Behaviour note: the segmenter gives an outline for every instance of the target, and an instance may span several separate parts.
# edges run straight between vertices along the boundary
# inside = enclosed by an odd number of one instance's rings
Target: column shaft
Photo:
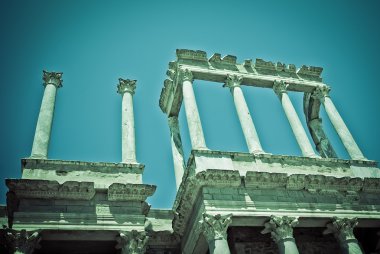
[[[194,149],[207,149],[204,137],[204,135],[197,106],[193,89],[192,84],[192,77],[186,77],[186,75],[192,75],[185,71],[184,75],[183,84],[183,99],[185,107],[186,114],[192,147]]]
[[[295,240],[294,238],[290,238],[288,239],[287,239],[277,242],[277,244],[279,251],[280,254],[298,254],[299,252],[295,242]]]
[[[180,133],[178,118],[177,116],[173,116],[168,118],[169,125],[170,129],[171,141],[172,152],[174,165],[174,169],[177,189],[178,189],[181,183],[183,177],[185,166],[184,162],[183,151]]]
[[[226,239],[218,239],[214,240],[208,241],[209,249],[209,253],[212,254],[229,254],[231,253],[229,249],[228,243]]]
[[[286,91],[287,86],[284,82],[280,81],[281,82],[275,81],[274,89],[280,100],[286,115],[301,151],[303,156],[308,157],[319,157],[315,153],[307,136],[305,131],[294,108]]]
[[[134,117],[133,106],[133,97],[131,93],[125,92],[122,96],[122,162],[132,163],[136,163],[136,158],[135,137]]]
[[[328,96],[327,96],[321,101],[331,122],[334,127],[344,146],[352,159],[354,159],[361,160],[366,159],[356,143],[354,139],[337,110],[330,97]]]

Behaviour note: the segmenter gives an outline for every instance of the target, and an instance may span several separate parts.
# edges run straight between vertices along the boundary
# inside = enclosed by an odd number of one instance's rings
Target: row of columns
[[[62,87],[62,72],[51,72],[43,71],[43,84],[45,88],[39,114],[30,158],[43,159],[47,159],[53,119],[57,89]],[[117,91],[122,97],[122,163],[137,163],[136,159],[135,130],[134,123],[133,97],[136,87],[136,80],[123,79],[119,78],[119,83],[117,87]]]
[[[231,254],[230,250],[228,246],[227,235],[227,230],[232,220],[231,221],[232,214],[222,216],[220,215],[210,215],[204,212],[202,220],[199,223],[199,230],[205,237],[208,243],[210,254]],[[280,254],[297,254],[299,253],[293,234],[293,227],[298,224],[298,219],[294,217],[282,216],[271,216],[268,222],[265,223],[265,227],[261,233],[263,234],[270,233],[273,240],[277,245]],[[347,254],[351,253],[359,254],[363,253],[359,244],[353,233],[353,229],[358,223],[356,218],[343,218],[341,219],[334,217],[331,223],[327,223],[327,228],[322,234],[328,234],[332,233],[339,243],[342,253]]]
[[[237,113],[243,132],[249,152],[255,154],[265,153],[262,148],[252,117],[250,113],[241,88],[243,77],[238,75],[227,75],[224,87],[228,87],[231,92]],[[190,136],[192,149],[197,150],[203,150],[207,149],[201,122],[193,89],[193,73],[186,68],[179,73],[179,82],[182,86],[183,92],[183,99]],[[321,86],[316,88],[312,95],[315,98],[319,99],[326,111],[329,118],[351,158],[355,160],[362,160],[366,159],[363,155],[348,129],[331,100],[329,96],[329,88],[326,86]],[[315,153],[299,118],[294,108],[287,92],[288,84],[281,80],[274,80],[273,89],[280,101],[303,156],[308,157],[321,157]],[[174,159],[176,178],[181,181],[184,169],[183,165],[182,146],[181,142],[175,142],[173,139],[180,140],[180,137],[177,116],[171,116],[169,120],[169,124],[171,132],[173,157]],[[176,185],[179,186],[179,181]]]

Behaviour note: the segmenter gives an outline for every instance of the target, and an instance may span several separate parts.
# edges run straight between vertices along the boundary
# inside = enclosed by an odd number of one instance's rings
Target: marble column
[[[33,250],[40,248],[39,241],[40,243],[41,239],[39,232],[28,232],[25,230],[18,231],[10,229],[6,229],[4,233],[4,237],[8,246],[10,253],[21,254],[31,254],[35,251]]]
[[[238,116],[243,132],[247,145],[248,149],[250,153],[264,153],[255,127],[250,113],[247,105],[240,85],[243,79],[243,76],[231,75],[227,75],[226,82],[224,86],[230,88],[231,94],[232,94],[235,106]]]
[[[294,239],[293,234],[293,227],[298,224],[298,219],[293,217],[284,216],[280,217],[276,216],[271,216],[269,221],[265,223],[265,229],[261,233],[263,234],[270,233],[272,238],[276,243],[278,247],[280,254],[298,254],[299,252]]]
[[[134,119],[133,100],[133,96],[135,92],[136,86],[136,80],[132,80],[119,78],[119,83],[117,87],[117,92],[122,95],[122,163],[136,163],[136,157],[135,134]]]
[[[121,249],[121,254],[144,254],[146,250],[147,244],[149,237],[145,235],[147,234],[145,232],[141,232],[134,230],[130,231],[132,232],[121,232],[116,238],[117,244],[115,248],[117,249]]]
[[[169,127],[170,129],[171,143],[173,159],[176,184],[177,189],[178,189],[181,183],[183,176],[185,167],[183,150],[182,145],[182,143],[180,133],[178,117],[177,116],[173,116],[168,118]]]
[[[186,116],[191,139],[192,149],[199,150],[207,150],[203,131],[198,110],[196,102],[192,84],[193,80],[193,76],[191,72],[187,69],[181,71],[180,75],[180,79],[182,83],[183,95],[183,99],[185,107]]]
[[[200,230],[205,237],[208,243],[209,249],[209,254],[230,254],[230,252],[227,240],[227,231],[228,227],[232,221],[231,218],[232,214],[221,216],[220,214],[213,216],[203,212],[203,219],[199,222]]]
[[[354,235],[353,231],[354,227],[358,224],[357,218],[340,218],[334,217],[331,223],[326,224],[327,229],[322,233],[326,234],[333,233],[335,237],[339,243],[342,253],[347,254],[363,254],[362,250],[357,240]]]
[[[48,153],[48,149],[51,133],[52,124],[54,113],[56,94],[58,88],[62,87],[62,72],[51,72],[43,71],[43,79],[45,88],[43,97],[38,118],[36,129],[32,147],[31,158],[38,158],[47,159]]]
[[[278,81],[274,81],[273,89],[275,93],[276,93],[280,100],[286,115],[296,139],[299,146],[304,157],[319,157],[315,153],[303,127],[297,114],[293,106],[287,93],[287,89],[288,85],[283,81]]]
[[[331,99],[329,95],[330,88],[327,86],[318,86],[312,94],[313,98],[319,99],[321,103],[324,107],[327,114],[330,120],[342,142],[345,148],[352,159],[357,160],[366,160],[366,159],[356,143],[354,139],[337,110]]]

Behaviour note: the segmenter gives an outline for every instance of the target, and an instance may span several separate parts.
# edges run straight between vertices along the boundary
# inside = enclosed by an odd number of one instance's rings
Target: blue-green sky
[[[63,71],[63,88],[59,89],[49,153],[50,159],[117,162],[121,161],[121,97],[116,92],[117,78],[138,79],[135,101],[135,119],[138,161],[145,164],[144,182],[158,186],[156,193],[149,201],[155,208],[170,208],[175,196],[175,188],[168,126],[166,117],[157,106],[169,60],[175,60],[175,49],[181,48],[205,50],[210,57],[214,52],[236,55],[239,61],[258,58],[295,64],[299,67],[303,64],[324,67],[323,78],[332,88],[331,97],[366,157],[373,160],[380,160],[379,143],[380,82],[378,77],[380,53],[380,5],[374,1],[309,1],[303,0],[281,1],[105,1],[38,1],[0,0],[0,7],[0,136],[0,179],[21,177],[20,158],[29,157],[43,91],[42,70]],[[247,151],[244,140],[229,91],[217,83],[195,82],[194,87],[208,147],[216,150]],[[300,153],[278,99],[271,90],[246,87],[244,92],[264,148],[268,153],[300,155]],[[324,123],[339,155],[347,159],[347,155],[326,118]],[[180,117],[185,153],[189,152],[189,140],[183,108]],[[303,121],[302,94],[291,94],[292,101]],[[6,186],[0,184],[0,204],[5,202]]]

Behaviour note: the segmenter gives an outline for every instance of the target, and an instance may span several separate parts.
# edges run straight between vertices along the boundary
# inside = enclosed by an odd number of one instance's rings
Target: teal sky
[[[380,53],[380,4],[375,1],[206,1],[22,1],[0,0],[0,7],[0,167],[0,179],[21,177],[20,159],[30,155],[36,122],[43,93],[42,70],[62,71],[64,83],[58,93],[49,153],[50,159],[117,162],[121,161],[121,96],[115,92],[119,77],[139,80],[134,98],[137,151],[138,162],[145,164],[144,183],[158,185],[155,195],[148,200],[156,208],[170,208],[176,195],[167,118],[157,106],[169,60],[175,60],[175,49],[180,48],[205,50],[210,57],[213,53],[237,55],[239,62],[251,58],[292,63],[299,67],[303,64],[324,67],[323,78],[332,88],[331,97],[360,147],[367,158],[379,161],[380,125],[380,83],[378,78]],[[220,83],[194,82],[194,88],[208,147],[215,150],[247,151],[230,93]],[[268,153],[301,155],[278,99],[272,90],[244,87],[244,93],[264,148]],[[325,126],[337,152],[343,158],[349,158],[322,111]],[[189,138],[183,108],[180,113],[182,135],[186,157],[189,152]],[[302,95],[290,93],[291,100],[303,122]],[[2,183],[0,187],[0,203],[5,203],[6,186]]]

